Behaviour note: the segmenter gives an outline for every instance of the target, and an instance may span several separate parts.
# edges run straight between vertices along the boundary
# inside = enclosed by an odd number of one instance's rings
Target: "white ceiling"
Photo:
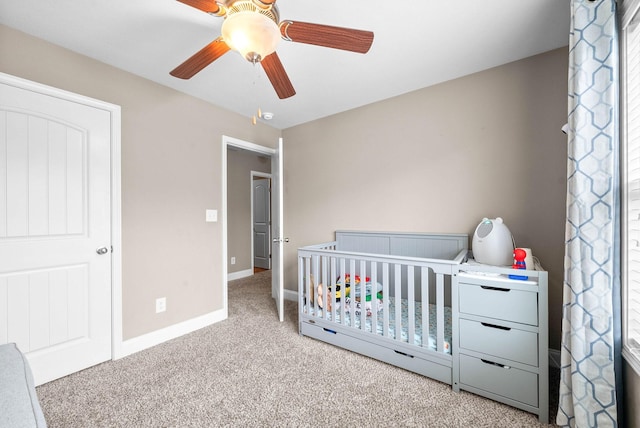
[[[250,118],[258,107],[275,115],[269,125],[282,129],[412,91],[455,78],[567,45],[569,26],[569,0],[411,0],[394,2],[363,0],[277,0],[280,18],[374,31],[375,37],[371,50],[365,55],[281,40],[277,52],[297,93],[293,98],[279,100],[260,66],[255,67],[235,52],[229,52],[188,81],[169,76],[170,71],[219,35],[222,20],[174,0],[0,0],[0,23],[25,32],[116,67],[200,98]]]

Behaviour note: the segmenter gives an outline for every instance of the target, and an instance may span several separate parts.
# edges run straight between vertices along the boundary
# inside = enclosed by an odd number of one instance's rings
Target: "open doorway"
[[[227,246],[228,258],[227,262],[228,280],[237,279],[251,275],[255,272],[255,268],[266,269],[271,269],[271,226],[270,222],[271,216],[270,184],[271,176],[271,159],[270,155],[231,145],[227,149]]]
[[[271,251],[272,257],[271,268],[268,275],[271,279],[271,290],[275,303],[278,318],[282,322],[284,318],[284,286],[283,243],[290,241],[284,237],[284,225],[282,213],[284,209],[283,192],[282,193],[284,179],[283,166],[283,141],[280,137],[276,148],[271,148],[244,141],[223,135],[222,142],[222,193],[222,270],[223,292],[223,309],[228,315],[228,281],[254,275],[252,269],[230,271],[229,267],[234,266],[239,262],[238,257],[231,254],[237,243],[229,237],[229,220],[242,213],[251,215],[251,210],[237,211],[229,207],[236,196],[240,198],[228,184],[228,177],[234,166],[229,164],[228,158],[235,152],[253,152],[253,155],[263,159],[264,164],[270,164],[272,176],[271,185]],[[242,226],[238,229],[247,231],[251,237],[251,227]],[[243,225],[251,225],[251,216]],[[251,254],[250,249],[242,254]],[[252,262],[252,255],[248,260]],[[246,173],[240,176],[247,177]]]

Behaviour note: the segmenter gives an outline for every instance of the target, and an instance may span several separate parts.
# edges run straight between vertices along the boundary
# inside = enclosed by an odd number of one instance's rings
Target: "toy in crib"
[[[363,303],[361,297],[361,288],[360,284],[361,280],[360,276],[356,275],[354,284],[355,290],[355,301],[352,306],[351,295],[351,275],[347,274],[342,282],[339,276],[335,283],[336,297],[336,309],[340,308],[342,296],[342,287],[344,287],[345,304],[349,311],[354,311],[356,315],[360,315],[363,307]],[[374,291],[370,278],[365,277],[365,297],[364,306],[367,316],[371,316],[373,309],[372,298]],[[377,307],[378,311],[382,310],[383,301],[382,300],[382,284],[376,283],[376,288],[375,292]],[[319,306],[323,309],[323,284],[319,284],[317,289],[318,301]],[[327,287],[327,309],[332,312],[332,287]]]
[[[343,283],[339,281],[341,280],[339,276],[334,287],[336,291],[336,302],[338,306],[342,296],[342,287]],[[323,302],[323,284],[319,284],[317,289],[318,301],[319,306],[322,308],[324,307]],[[327,290],[328,310],[331,311],[332,309],[332,293],[333,289],[330,285]],[[350,275],[346,275],[345,278],[346,280],[344,284],[346,289],[346,295],[348,296],[350,292]],[[356,275],[356,285],[359,285],[360,277]]]

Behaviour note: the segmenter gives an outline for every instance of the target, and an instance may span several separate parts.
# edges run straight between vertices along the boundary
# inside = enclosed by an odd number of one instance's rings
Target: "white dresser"
[[[548,278],[546,270],[516,271],[512,269],[473,264],[461,264],[452,281],[452,300],[454,341],[453,352],[453,390],[466,390],[536,414],[541,422],[548,423]],[[508,274],[528,275],[528,280],[510,279]]]

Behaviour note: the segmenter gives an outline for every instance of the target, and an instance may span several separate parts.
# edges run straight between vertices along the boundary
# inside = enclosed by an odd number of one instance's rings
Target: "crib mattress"
[[[409,344],[409,305],[407,299],[399,299],[401,307],[401,321],[400,337],[396,339],[396,327],[397,323],[395,309],[396,301],[395,297],[388,297],[388,306],[377,312],[376,329],[376,334],[384,336],[384,311],[389,311],[388,337]],[[413,345],[423,347],[437,351],[437,307],[434,303],[428,305],[428,321],[429,331],[427,335],[422,330],[422,302],[414,302],[415,313]],[[328,320],[344,325],[351,326],[351,312],[341,307],[333,311],[328,311],[323,314],[323,309],[318,309],[318,315]],[[444,353],[451,354],[452,321],[451,307],[444,306]],[[372,333],[373,316],[366,316],[364,331]],[[355,328],[361,331],[361,315],[355,315]],[[308,309],[309,315],[314,315],[314,306]],[[427,342],[423,346],[423,336],[427,336]],[[344,313],[346,323],[342,318]]]

